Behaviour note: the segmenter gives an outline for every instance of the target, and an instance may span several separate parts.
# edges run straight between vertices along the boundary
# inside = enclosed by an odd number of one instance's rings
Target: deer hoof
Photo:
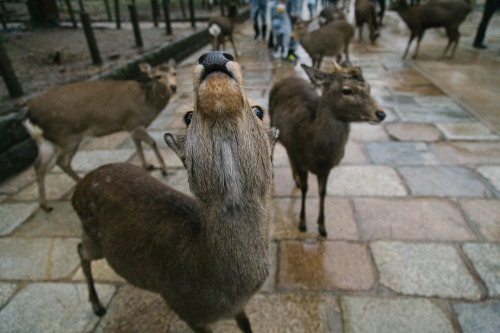
[[[149,165],[146,167],[144,168],[149,171],[154,170],[154,166],[150,164],[151,165]]]
[[[300,232],[305,232],[307,231],[307,227],[304,225],[299,225],[298,229],[299,229]]]
[[[49,213],[53,211],[53,207],[48,206],[44,204],[44,205],[39,206],[47,213]]]
[[[102,305],[99,305],[94,311],[95,315],[98,315],[96,316],[101,317],[105,315],[107,311],[106,310]]]
[[[167,176],[167,172],[165,170],[161,170],[161,174],[165,177]]]
[[[327,232],[324,230],[320,229],[318,230],[320,235],[321,236],[325,238],[327,237]]]

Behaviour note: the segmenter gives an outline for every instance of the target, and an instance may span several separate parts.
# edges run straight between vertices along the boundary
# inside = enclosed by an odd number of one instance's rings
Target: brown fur
[[[276,127],[280,132],[279,140],[286,148],[291,165],[295,182],[302,192],[302,203],[299,228],[302,232],[306,230],[305,215],[305,201],[308,188],[308,171],[318,176],[320,202],[318,221],[319,231],[322,236],[327,235],[324,223],[324,201],[328,176],[332,168],[339,164],[343,157],[350,127],[349,122],[364,121],[378,122],[384,119],[385,114],[370,95],[370,87],[363,77],[360,67],[348,68],[342,68],[337,66],[333,73],[328,73],[306,66],[302,65],[312,82],[322,87],[322,96],[318,95],[310,82],[296,77],[285,78],[274,85],[270,93],[269,108],[272,126]]]
[[[35,165],[39,190],[39,198],[40,206],[47,211],[52,210],[46,203],[44,178],[55,160],[58,166],[75,180],[79,182],[80,176],[71,168],[71,161],[84,137],[98,137],[121,131],[126,131],[130,132],[143,166],[148,169],[153,167],[145,162],[141,144],[142,140],[152,147],[161,166],[162,171],[166,176],[166,166],[157,148],[155,141],[147,133],[146,128],[165,107],[176,89],[175,70],[175,62],[168,64],[163,64],[151,69],[149,65],[145,63],[140,64],[141,71],[150,76],[151,82],[146,85],[133,81],[85,81],[55,87],[30,101],[28,109],[28,120],[26,124],[28,131],[36,140],[39,152]]]
[[[448,43],[443,52],[441,57],[445,58],[451,46],[453,45],[449,58],[453,57],[457,47],[460,36],[458,28],[465,19],[471,10],[471,5],[469,1],[457,0],[432,1],[418,6],[409,6],[405,0],[397,0],[390,5],[389,9],[397,12],[405,22],[410,30],[411,34],[404,54],[403,59],[407,56],[412,41],[417,37],[417,45],[412,59],[417,58],[421,40],[426,29],[430,28],[445,27],[448,39]]]
[[[272,173],[271,148],[277,135],[276,129],[266,130],[263,123],[254,113],[255,106],[246,98],[239,65],[231,60],[224,65],[231,77],[218,71],[203,77],[211,57],[219,59],[225,53],[213,52],[200,58],[200,64],[194,68],[194,109],[186,134],[176,137],[167,133],[164,138],[186,165],[188,179],[193,198],[178,192],[156,180],[139,168],[128,164],[114,164],[101,167],[87,175],[77,187],[71,201],[82,222],[84,233],[79,251],[89,286],[89,296],[95,312],[100,315],[106,313],[94,290],[89,261],[105,257],[118,274],[134,285],[160,294],[170,307],[197,332],[210,332],[208,325],[220,319],[233,317],[244,332],[251,332],[250,324],[244,310],[245,304],[260,287],[268,275],[269,227],[269,196]],[[218,83],[223,89],[216,89]]]
[[[380,34],[378,27],[377,21],[376,10],[374,3],[370,0],[356,0],[355,5],[355,19],[359,34],[359,41],[362,41],[362,32],[365,22],[368,26],[369,30],[369,39],[373,45]]]
[[[230,39],[229,40],[232,45],[235,57],[238,57],[238,54],[233,38],[234,25],[237,17],[237,7],[235,2],[230,2],[228,6],[228,11],[229,11],[227,16],[217,16],[210,18],[208,24],[210,37],[212,46],[214,51],[219,50],[222,48],[225,48],[225,38]],[[220,29],[220,34],[213,34],[212,26],[215,25]]]

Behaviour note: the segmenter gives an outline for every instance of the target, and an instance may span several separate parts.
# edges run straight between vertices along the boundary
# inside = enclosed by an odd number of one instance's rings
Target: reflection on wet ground
[[[489,50],[479,52],[470,46],[481,14],[479,8],[463,23],[461,44],[453,60],[437,60],[446,41],[442,31],[429,31],[423,40],[418,61],[400,60],[409,35],[395,13],[387,13],[381,37],[375,46],[354,39],[351,53],[359,62],[377,100],[389,115],[381,125],[353,124],[344,161],[330,173],[325,211],[328,239],[321,239],[316,230],[318,199],[316,179],[310,176],[307,206],[307,233],[297,231],[301,192],[294,186],[286,152],[280,144],[275,149],[271,242],[272,256],[269,280],[246,307],[255,332],[500,332],[500,201],[500,158],[498,73],[500,31],[497,19],[489,24]],[[87,301],[87,291],[75,249],[80,233],[79,223],[69,201],[75,183],[56,167],[47,178],[47,196],[55,209],[50,215],[38,209],[33,168],[0,186],[0,332],[189,332],[188,326],[167,308],[159,297],[126,284],[102,260],[93,265],[98,291],[109,312],[102,320],[94,316]],[[265,42],[253,40],[252,24],[248,21],[239,27],[236,37],[247,90],[250,97],[267,109],[269,92],[274,82],[286,76],[306,77],[301,67],[272,57]],[[148,129],[160,146],[170,172],[165,179],[157,169],[151,175],[187,194],[188,184],[182,164],[161,138],[166,131],[183,132],[182,116],[192,102],[191,67],[207,47],[180,64],[178,72],[179,92]],[[83,173],[108,162],[129,162],[141,165],[127,134],[120,133],[104,138],[87,140],[73,161],[73,168]],[[228,320],[213,325],[216,332],[238,332],[235,322]],[[300,62],[311,64],[306,52],[299,48]],[[332,69],[331,59],[326,59],[322,69]],[[146,159],[154,160],[153,152],[147,152]]]

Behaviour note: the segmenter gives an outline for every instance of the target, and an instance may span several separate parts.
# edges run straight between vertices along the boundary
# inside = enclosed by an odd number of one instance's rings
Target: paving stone
[[[500,164],[500,144],[497,142],[439,142],[432,144],[432,148],[436,154],[444,163],[453,164],[471,164],[475,165],[484,164]]]
[[[34,182],[36,179],[34,168],[30,166],[30,168],[7,180],[0,184],[0,193],[5,194],[14,194],[18,192],[29,184]]]
[[[17,285],[13,283],[8,283],[0,282],[0,308],[2,308],[8,301],[15,291],[17,287]]]
[[[284,166],[289,167],[290,165],[287,153],[285,148],[282,144],[278,142],[274,147],[273,154],[273,163],[274,167],[280,167]]]
[[[387,242],[377,241],[370,244],[379,274],[380,283],[398,293],[405,295],[462,299],[477,300],[481,297],[481,291],[453,246],[446,244]]]
[[[459,106],[449,97],[444,95],[441,95],[437,96],[415,96],[414,99],[418,104],[424,107],[446,107],[459,108]]]
[[[498,200],[472,199],[460,199],[460,204],[473,225],[477,228],[485,239],[491,241],[500,241],[500,205]]]
[[[275,242],[271,241],[270,248],[270,258],[269,275],[260,290],[262,292],[273,293],[276,289],[276,277],[278,265],[278,244]]]
[[[83,151],[78,151],[75,155],[72,161],[71,165],[75,171],[81,171],[88,172],[93,170],[101,166],[106,164],[113,163],[125,162],[129,160],[136,151],[135,149],[118,149],[114,150],[105,150]],[[60,172],[61,170],[56,165],[55,172]]]
[[[345,328],[344,332],[348,333],[363,332],[403,332],[407,333],[434,332],[438,333],[449,332],[455,332],[449,319],[443,310],[427,299],[403,297],[397,298],[386,298],[364,297],[353,296],[355,297],[341,297],[341,305],[343,313]]]
[[[481,123],[477,122],[465,122],[463,123],[437,123],[436,125],[448,140],[496,140],[500,139],[500,137],[492,132],[490,129]]]
[[[417,167],[409,166],[407,167],[400,167],[399,171],[405,179],[411,191],[414,196],[438,196],[442,197],[446,196],[467,197],[488,197],[492,195],[484,184],[471,172],[464,168],[456,166],[429,166]]]
[[[4,238],[0,240],[0,279],[33,280],[59,279],[69,276],[76,268],[80,261],[76,250],[76,246],[81,240],[74,238]]]
[[[383,105],[387,104],[396,105],[402,105],[400,104],[409,105],[417,105],[416,98],[417,97],[405,95],[394,95],[380,96],[376,98],[379,103]]]
[[[424,143],[402,142],[370,142],[365,144],[365,146],[371,159],[375,164],[390,165],[434,165],[439,164],[439,162],[435,155],[430,151],[428,146]]]
[[[463,245],[463,249],[481,278],[485,283],[488,289],[488,293],[490,297],[496,297],[500,296],[500,244],[496,243],[468,243]]]
[[[383,126],[379,125],[374,125],[366,123],[353,123],[351,126],[351,130],[349,135],[349,139],[355,141],[362,142],[369,141],[367,142],[378,141],[388,141],[389,139],[385,131]]]
[[[333,169],[330,174],[327,186],[327,194],[331,195],[350,196],[354,195],[361,196],[405,196],[407,193],[398,175],[393,168],[385,166],[340,166]]]
[[[87,137],[83,139],[80,145],[79,150],[84,150],[88,151],[95,150],[111,150],[121,146],[125,140],[130,139],[130,134],[127,132],[119,132],[115,133],[101,137]]]
[[[74,180],[65,173],[57,172],[59,173],[50,173],[46,175],[45,180],[45,185],[46,199],[50,201],[51,200],[56,200],[60,199],[73,188],[76,184]],[[13,197],[14,200],[23,201],[34,201],[39,199],[38,189],[38,185],[36,183],[32,183],[30,186],[23,190]]]
[[[352,140],[348,140],[345,149],[345,153],[340,165],[351,165],[368,164],[369,160],[364,151],[362,144],[356,141]]]
[[[82,233],[81,223],[77,215],[72,206],[70,201],[65,201],[61,202],[52,202],[51,205],[54,209],[49,213],[39,209],[31,220],[17,229],[14,236],[53,237],[79,237]]]
[[[396,111],[403,121],[425,123],[448,122],[458,122],[470,120],[473,118],[465,110],[458,106],[452,107],[433,107],[405,106],[396,106]]]
[[[303,239],[319,237],[318,230],[317,219],[319,211],[319,198],[307,198],[306,203],[306,220],[307,232],[300,232],[298,228],[301,204],[301,199],[297,198],[275,198],[272,203],[273,221],[271,235],[272,239]],[[358,240],[358,234],[352,208],[348,200],[325,197],[325,224],[329,239]]]
[[[500,191],[500,166],[482,166],[477,168],[477,170],[482,176],[486,178],[491,185],[498,191]]]
[[[278,284],[278,288],[282,290],[348,290],[355,291],[371,289],[375,281],[371,266],[371,261],[366,246],[360,243],[306,240],[305,242],[293,241],[281,241],[280,246],[280,262]]]
[[[67,333],[72,332],[90,332],[99,321],[99,317],[95,316],[87,299],[88,292],[85,284],[47,283],[36,283],[29,285],[19,292],[15,297],[0,313],[0,331],[7,332]],[[114,292],[115,286],[97,284],[96,288],[102,303],[106,305]]]
[[[354,202],[357,219],[361,236],[363,240],[386,239],[412,240],[457,241],[475,240],[475,237],[466,223],[459,210],[450,201],[441,199],[414,199],[356,198]]]
[[[479,303],[460,303],[453,305],[453,309],[457,314],[457,318],[463,333],[475,333],[479,332],[484,333],[496,333],[500,332],[500,302],[494,301],[495,302]]]
[[[272,195],[276,197],[280,197],[284,196],[291,197],[301,197],[301,191],[296,185],[294,180],[292,176],[292,172],[290,167],[275,167],[273,171],[274,172],[273,176]],[[312,198],[318,196],[318,189],[317,178],[315,175],[309,174],[308,179],[308,187],[307,198]],[[327,194],[330,194],[329,190]]]
[[[411,123],[401,123],[393,123],[386,126],[387,131],[391,137],[398,141],[418,141],[431,142],[440,140],[441,136],[440,132],[436,128],[433,124]]]
[[[164,112],[162,112],[150,125],[148,128],[150,130],[164,130],[168,128],[171,124],[175,118],[175,115]],[[155,140],[158,145],[161,141],[155,139]],[[189,108],[185,108],[185,112],[187,112]],[[151,135],[151,131],[147,131],[150,133]]]
[[[29,217],[38,209],[38,204],[34,203],[7,203],[0,205],[0,236],[6,235],[10,233],[22,224]]]
[[[116,273],[114,271],[109,265],[105,259],[101,259],[99,260],[94,260],[91,264],[92,274],[94,281],[107,282],[125,282],[127,281]],[[81,267],[80,266],[71,280],[78,281],[87,281],[84,275]]]

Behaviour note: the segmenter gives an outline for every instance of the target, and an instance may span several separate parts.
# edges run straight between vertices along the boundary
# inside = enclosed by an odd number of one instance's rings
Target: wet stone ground
[[[351,48],[372,88],[372,93],[387,113],[387,118],[381,125],[353,124],[344,161],[330,174],[326,202],[327,239],[320,238],[316,230],[318,200],[316,178],[310,176],[307,206],[307,232],[301,233],[297,230],[301,191],[295,188],[285,150],[281,145],[275,146],[270,276],[260,292],[251,299],[246,309],[255,332],[500,332],[500,137],[494,126],[474,110],[482,108],[482,104],[467,108],[466,95],[445,93],[439,71],[424,72],[422,68],[441,66],[449,71],[452,65],[459,74],[463,67],[447,61],[438,61],[434,58],[444,46],[444,38],[439,32],[427,34],[421,47],[422,61],[401,61],[408,36],[395,15],[388,14],[381,38],[374,46],[354,40]],[[57,167],[47,177],[48,198],[55,209],[49,215],[38,208],[34,170],[30,169],[0,186],[0,332],[189,332],[188,328],[163,302],[159,296],[130,286],[114,273],[104,261],[94,262],[93,267],[98,292],[109,313],[101,319],[94,316],[87,300],[87,292],[75,247],[81,234],[79,222],[69,202],[75,183]],[[254,41],[251,23],[246,21],[236,33],[247,93],[267,109],[269,90],[277,79],[292,75],[306,77],[300,66],[274,59],[263,41]],[[189,193],[185,172],[180,161],[162,140],[163,132],[183,132],[182,116],[192,102],[191,66],[208,47],[180,63],[178,72],[179,90],[167,107],[148,129],[160,146],[168,167],[167,178],[156,169],[151,175],[183,192]],[[103,138],[86,141],[73,161],[73,168],[83,174],[107,162],[127,162],[140,165],[132,141],[125,132]],[[498,73],[499,65],[493,50],[480,53],[469,46],[480,12],[469,19],[457,57],[467,66],[475,66],[486,73]],[[238,332],[235,322],[228,320],[213,325],[216,332]],[[299,49],[300,61],[310,65],[310,59]],[[469,90],[486,90],[490,87],[469,86]],[[154,162],[154,154],[149,150],[145,158]],[[327,59],[322,69],[331,69],[332,64]],[[473,62],[474,54],[481,59],[493,60]],[[497,104],[494,98],[481,103]],[[489,28],[498,33],[498,25]]]

